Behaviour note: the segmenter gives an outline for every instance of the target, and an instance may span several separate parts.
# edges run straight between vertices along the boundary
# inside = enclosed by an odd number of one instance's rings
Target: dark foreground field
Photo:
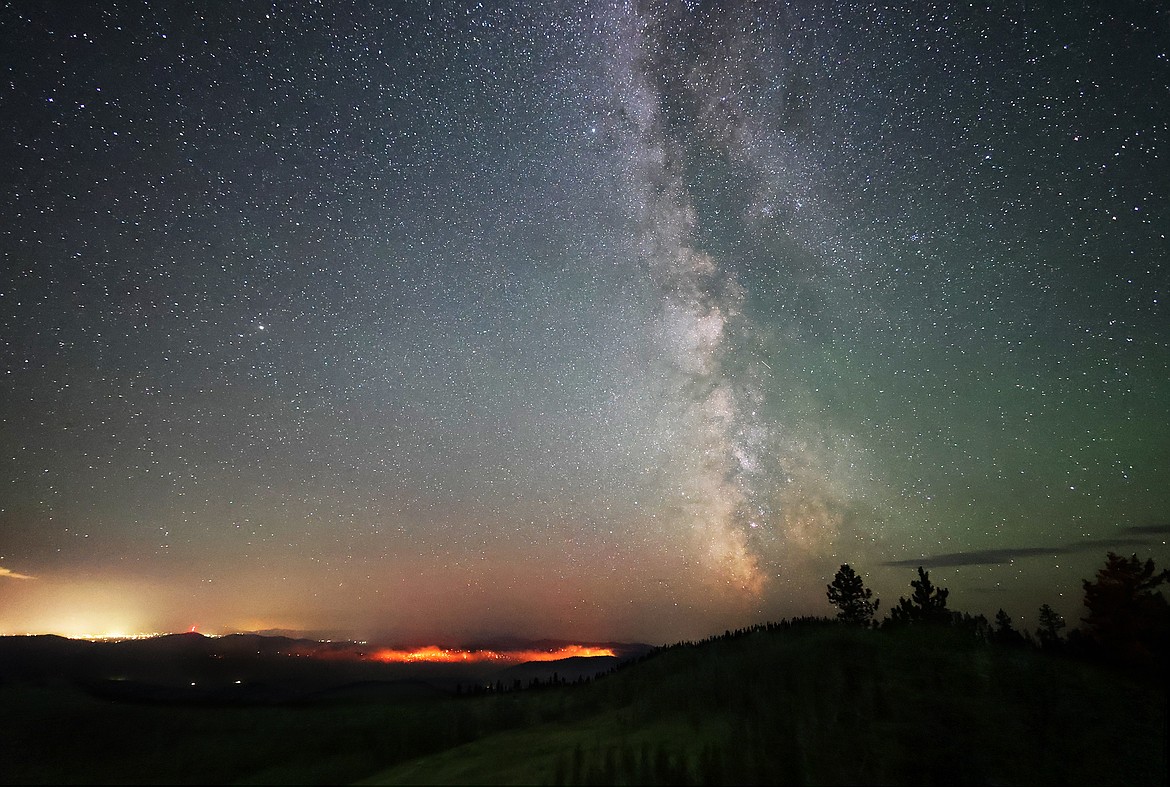
[[[1166,784],[1166,692],[1160,681],[1037,652],[973,641],[952,630],[869,631],[830,624],[770,627],[695,645],[675,646],[589,683],[459,697],[425,683],[366,682],[292,699],[227,700],[208,696],[135,696],[104,690],[105,683],[0,673],[0,779],[7,783],[361,783],[380,784],[532,783],[1053,784]]]

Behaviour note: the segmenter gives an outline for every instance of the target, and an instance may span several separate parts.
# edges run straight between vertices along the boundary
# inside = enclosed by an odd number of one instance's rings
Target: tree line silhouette
[[[1170,580],[1170,570],[1158,571],[1152,559],[1140,560],[1135,553],[1127,559],[1111,551],[1093,580],[1082,580],[1086,614],[1080,626],[1062,634],[1067,625],[1062,616],[1046,603],[1040,606],[1036,633],[1017,630],[1008,612],[999,608],[992,623],[982,614],[973,615],[948,609],[949,590],[935,586],[922,566],[917,567],[917,578],[910,582],[913,591],[909,598],[901,597],[884,620],[874,620],[880,603],[850,564],[842,564],[825,592],[829,602],[838,609],[836,619],[841,623],[868,627],[893,628],[915,625],[945,625],[967,630],[978,638],[1007,645],[1026,646],[1102,659],[1131,666],[1152,667],[1163,663],[1170,654],[1170,606],[1157,587]]]
[[[826,589],[827,600],[838,610],[836,617],[804,616],[744,626],[698,640],[687,640],[656,647],[641,655],[624,660],[592,676],[582,675],[570,680],[555,674],[551,677],[455,687],[457,696],[471,697],[590,684],[595,679],[627,669],[669,651],[700,647],[709,643],[739,639],[756,633],[844,625],[887,630],[913,626],[944,627],[962,631],[979,641],[1014,646],[1138,668],[1156,668],[1170,656],[1170,606],[1157,588],[1170,580],[1170,570],[1158,571],[1152,559],[1142,561],[1135,555],[1125,559],[1110,551],[1095,580],[1082,580],[1086,613],[1079,627],[1069,630],[1064,617],[1046,603],[1040,605],[1035,632],[1017,629],[1011,616],[1001,607],[990,622],[985,615],[949,609],[950,590],[932,583],[929,572],[919,565],[909,598],[901,596],[884,620],[876,619],[880,601],[850,564],[842,564]]]
[[[806,617],[757,624],[659,648],[611,669],[615,674],[659,658],[673,666],[691,664],[706,681],[677,692],[656,692],[644,700],[660,718],[682,718],[697,739],[686,751],[668,738],[651,741],[624,734],[583,744],[558,756],[553,782],[559,784],[598,783],[819,783],[810,764],[829,750],[840,760],[842,781],[898,782],[911,775],[929,783],[962,780],[994,782],[1005,774],[1021,776],[1023,782],[1073,783],[1086,778],[1085,759],[1101,758],[1114,770],[1145,761],[1132,753],[1153,746],[1118,719],[1115,737],[1098,750],[1096,738],[1075,739],[1076,720],[1090,713],[1112,718],[1113,700],[1134,708],[1104,677],[1115,670],[1083,672],[1066,662],[1070,658],[1126,668],[1117,678],[1136,685],[1134,698],[1161,682],[1170,651],[1170,609],[1158,588],[1170,579],[1170,571],[1159,571],[1152,561],[1110,554],[1093,579],[1082,581],[1085,615],[1073,629],[1051,605],[1042,603],[1034,630],[1020,628],[1003,608],[992,618],[951,609],[952,592],[934,583],[925,567],[918,567],[907,596],[890,605],[885,619],[877,618],[881,603],[854,567],[843,563],[825,592],[837,616]],[[832,736],[817,739],[808,719],[820,719],[837,734],[843,729],[860,733],[874,718],[911,724],[899,715],[899,702],[919,701],[947,722],[931,732],[929,742],[901,745],[891,742],[841,756]],[[712,741],[701,722],[715,707],[732,708],[737,727],[734,745]],[[783,653],[781,642],[808,643],[811,661],[799,655],[799,644],[778,661],[790,667],[773,672],[737,672],[737,668],[757,663],[749,657],[755,647],[772,659]],[[1163,724],[1156,704],[1138,700],[1145,723]],[[1018,738],[1004,732],[1012,719],[1027,719],[1030,736]],[[1008,763],[985,759],[977,753],[998,748],[1019,758]],[[772,714],[761,709],[782,697],[786,711]],[[835,655],[846,654],[851,666],[842,669]],[[845,636],[845,627],[875,631]],[[985,648],[1002,651],[971,658]],[[1064,755],[1044,759],[1063,745]],[[739,648],[735,640],[755,640]]]

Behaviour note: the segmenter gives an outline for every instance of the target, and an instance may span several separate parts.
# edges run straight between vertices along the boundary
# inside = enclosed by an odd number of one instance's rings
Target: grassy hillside
[[[1151,784],[1166,783],[1166,697],[1163,689],[1085,664],[1057,659],[1028,650],[996,647],[972,641],[951,630],[864,631],[832,625],[792,630],[758,631],[746,636],[673,649],[580,691],[557,697],[566,711],[557,724],[532,724],[384,771],[365,782],[383,784],[480,782],[485,783],[937,783],[960,784],[1051,783]],[[549,704],[551,696],[530,704]]]
[[[488,783],[1058,783],[1153,784],[1166,783],[1166,695],[1162,684],[1031,651],[976,643],[951,630],[867,631],[824,624],[774,629],[668,649],[592,683],[473,697],[381,700],[344,697],[308,705],[225,707],[110,702],[63,685],[0,684],[0,779],[6,782],[330,783],[413,784]]]

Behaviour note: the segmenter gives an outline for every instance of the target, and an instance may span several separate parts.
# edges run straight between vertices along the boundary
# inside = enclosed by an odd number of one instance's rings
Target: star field
[[[890,604],[922,563],[960,609],[989,613],[1002,606],[1026,624],[1042,602],[1079,618],[1080,585],[1110,549],[1165,561],[1170,505],[1170,16],[1151,1],[1062,8],[668,1],[573,3],[100,4],[6,3],[0,11],[0,295],[0,633],[282,629],[360,637],[468,639],[501,634],[672,640],[788,615],[827,614],[824,584],[849,561]]]

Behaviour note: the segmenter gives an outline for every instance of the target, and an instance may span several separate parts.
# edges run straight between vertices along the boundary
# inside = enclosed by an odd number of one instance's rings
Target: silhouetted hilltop
[[[957,626],[915,626],[876,630],[816,619],[755,627],[655,650],[591,680],[569,680],[570,669],[596,666],[594,659],[526,664],[455,695],[426,678],[379,679],[332,671],[330,682],[257,673],[254,680],[187,685],[110,677],[73,684],[8,679],[0,684],[0,771],[4,781],[21,783],[132,782],[388,783],[889,784],[1158,784],[1166,782],[1165,684],[1143,672],[1131,672],[980,638]],[[58,638],[0,642],[0,664],[55,648],[73,656],[99,651],[104,643],[76,643]],[[207,655],[210,664],[239,662],[223,655],[233,648],[264,648],[274,643],[240,638]],[[258,657],[258,665],[344,666],[340,662],[294,657]],[[157,643],[148,652],[189,644],[199,654],[208,643],[188,637]],[[528,687],[536,670],[554,671],[566,679]]]
[[[499,715],[513,722],[513,729],[377,774],[365,783],[714,784],[774,783],[809,784],[902,783],[991,784],[1165,784],[1165,685],[1092,664],[977,639],[964,630],[942,627],[914,627],[882,632],[820,619],[757,627],[660,649],[588,685],[497,697]],[[524,758],[501,759],[502,750],[528,752]]]

